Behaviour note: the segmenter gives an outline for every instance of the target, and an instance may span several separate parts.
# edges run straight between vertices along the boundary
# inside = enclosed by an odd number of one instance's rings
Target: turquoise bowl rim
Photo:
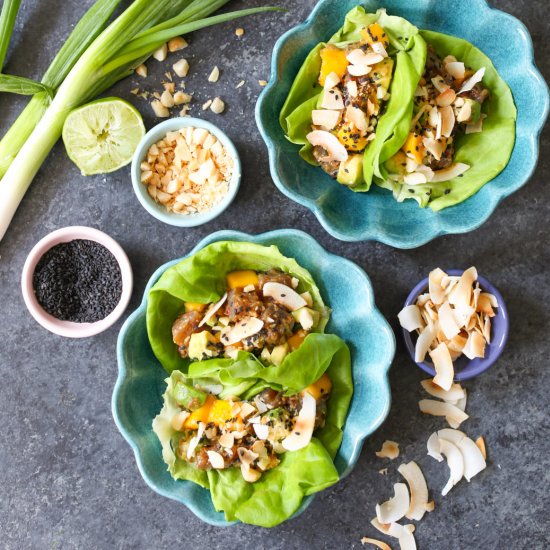
[[[131,178],[134,191],[140,203],[152,216],[167,224],[179,227],[195,227],[209,222],[224,212],[230,205],[234,199],[240,186],[242,170],[240,158],[237,149],[227,134],[217,126],[210,122],[202,119],[191,117],[178,117],[161,122],[150,129],[142,138],[133,156],[131,167]],[[222,144],[233,160],[234,166],[233,172],[229,185],[228,192],[222,200],[208,211],[194,214],[181,214],[168,211],[164,206],[157,203],[149,196],[146,186],[140,182],[141,173],[140,164],[145,157],[149,147],[164,137],[170,131],[175,131],[186,127],[204,128],[214,135]]]
[[[391,326],[376,306],[372,285],[368,276],[364,270],[352,261],[327,251],[312,237],[306,233],[295,229],[279,229],[254,235],[238,231],[228,230],[217,231],[202,239],[191,251],[181,258],[167,262],[156,269],[146,285],[141,303],[126,320],[120,330],[117,341],[117,353],[118,375],[112,394],[111,405],[112,413],[116,426],[133,451],[140,474],[149,487],[159,494],[183,504],[201,520],[212,525],[222,527],[238,524],[239,521],[229,522],[223,519],[214,519],[203,511],[194,501],[185,501],[156,484],[147,474],[143,465],[141,453],[134,439],[121,421],[118,411],[118,400],[122,387],[129,375],[129,369],[124,360],[123,344],[127,332],[139,316],[145,314],[148,292],[165,270],[213,242],[221,240],[248,240],[252,242],[268,242],[275,239],[295,237],[306,241],[307,245],[326,258],[335,259],[346,266],[347,270],[354,270],[364,279],[367,292],[365,300],[381,329],[387,336],[388,346],[379,375],[373,382],[382,397],[383,404],[378,414],[370,424],[368,431],[355,434],[350,459],[340,474],[340,480],[352,472],[359,458],[365,439],[377,430],[389,414],[391,403],[391,393],[389,381],[389,370],[395,356],[396,348],[396,338]],[[316,494],[304,498],[301,506],[291,519],[301,514],[309,506]],[[354,378],[354,387],[358,381]],[[338,454],[334,462],[338,460]]]
[[[279,175],[276,165],[276,154],[277,146],[263,121],[265,105],[269,104],[271,94],[280,82],[279,62],[283,47],[289,39],[308,31],[314,27],[317,19],[329,4],[339,0],[320,0],[304,22],[290,29],[279,38],[274,47],[272,56],[270,80],[258,98],[255,111],[256,123],[268,150],[271,176],[277,188],[290,199],[309,209],[328,233],[337,239],[349,242],[357,242],[373,240],[401,249],[412,249],[423,245],[438,237],[449,234],[462,234],[475,230],[488,220],[500,202],[525,185],[535,171],[538,161],[540,137],[548,115],[550,102],[548,85],[536,66],[532,40],[526,26],[514,16],[490,6],[486,0],[471,0],[470,14],[485,11],[490,20],[492,11],[507,19],[522,38],[525,49],[522,56],[530,61],[524,72],[532,77],[532,85],[536,84],[543,99],[542,105],[532,106],[539,111],[534,128],[530,128],[528,134],[524,136],[516,135],[515,151],[519,139],[530,141],[532,145],[532,154],[529,159],[529,168],[517,177],[517,182],[505,189],[497,188],[490,196],[491,203],[486,215],[470,223],[443,225],[439,218],[435,230],[425,232],[425,236],[397,238],[382,231],[377,227],[369,227],[360,235],[353,235],[349,232],[340,230],[333,226],[319,205],[314,201],[289,188]],[[448,3],[451,9],[457,0],[438,0]],[[365,5],[365,0],[358,0],[356,5]],[[374,2],[380,7],[384,7],[384,2]],[[499,176],[507,171],[506,166]],[[299,160],[297,147],[295,156]]]

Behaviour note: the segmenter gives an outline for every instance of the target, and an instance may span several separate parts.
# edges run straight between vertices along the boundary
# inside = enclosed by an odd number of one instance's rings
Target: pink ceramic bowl
[[[93,228],[81,226],[72,226],[56,230],[46,236],[37,243],[31,251],[24,265],[22,275],[22,291],[25,303],[29,311],[37,322],[52,333],[62,336],[74,338],[80,338],[92,336],[102,332],[111,326],[121,317],[128,305],[131,296],[133,284],[133,276],[131,267],[128,257],[120,245],[112,238],[103,232]],[[116,307],[108,316],[101,320],[93,323],[79,323],[59,320],[45,311],[38,302],[35,295],[33,285],[33,277],[34,271],[40,259],[49,249],[58,244],[71,241],[77,239],[83,239],[95,241],[108,249],[114,256],[120,266],[122,281],[122,292],[120,300]]]

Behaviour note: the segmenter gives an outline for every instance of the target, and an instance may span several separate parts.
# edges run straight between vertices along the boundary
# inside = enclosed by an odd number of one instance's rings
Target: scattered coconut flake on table
[[[374,539],[366,537],[362,537],[361,542],[363,545],[368,544],[374,545],[382,550],[391,550],[390,546],[384,542]]]
[[[406,514],[407,519],[420,521],[423,517],[428,508],[428,489],[425,478],[417,463],[413,461],[399,465],[398,471],[405,479],[409,487],[410,495],[410,503],[409,508]]]
[[[400,452],[399,449],[399,444],[395,442],[390,440],[383,441],[382,447],[380,451],[375,452],[376,456],[380,458],[387,458],[392,460],[398,457]]]
[[[393,523],[399,521],[407,512],[410,506],[410,501],[409,492],[406,484],[402,483],[396,483],[394,486],[394,497],[383,503],[376,505],[376,515],[379,522],[383,524]]]
[[[419,407],[421,412],[435,416],[444,416],[449,423],[451,421],[455,423],[457,427],[463,422],[469,418],[469,416],[455,405],[447,402],[443,402],[427,399],[419,400]]]

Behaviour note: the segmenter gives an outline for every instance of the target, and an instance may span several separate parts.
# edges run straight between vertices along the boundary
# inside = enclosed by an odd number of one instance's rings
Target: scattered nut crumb
[[[163,83],[163,86],[165,90],[173,94],[175,91],[175,83],[171,82],[166,82],[168,83]]]
[[[165,72],[165,74],[166,78],[170,81],[172,81],[172,76],[170,72]]]
[[[375,453],[377,457],[382,458],[388,458],[392,460],[399,456],[399,444],[393,441],[387,440],[383,442],[381,450]]]
[[[167,44],[164,44],[153,53],[153,57],[157,60],[162,62],[163,61],[167,58],[168,49]]]
[[[217,97],[213,100],[213,101],[210,107],[211,111],[215,113],[216,114],[221,114],[225,109],[225,104],[221,98]]]
[[[206,111],[212,104],[213,101],[210,98],[209,100],[205,102],[202,106],[202,110]]]
[[[153,92],[153,97],[155,97],[155,98],[160,100],[161,96],[162,95],[158,92]]]
[[[378,471],[379,474],[383,475],[387,475],[388,473],[388,468],[383,468]]]
[[[237,89],[241,87],[245,84],[245,80],[241,80],[236,86]]]
[[[137,74],[142,77],[147,77],[148,73],[148,72],[147,68],[145,64],[140,64],[135,70],[136,74]]]
[[[135,94],[133,95],[138,95],[139,93],[139,88],[135,88],[131,90],[130,89],[130,93]]]
[[[177,91],[173,96],[174,102],[177,105],[190,103],[192,100],[192,96],[189,94],[181,91]]]
[[[265,80],[259,80],[258,82],[260,86],[264,87],[267,86],[267,81]]]
[[[220,72],[219,68],[216,65],[211,72],[208,78],[208,81],[214,83],[218,81],[219,80]]]
[[[189,65],[188,61],[184,58],[182,58],[182,59],[175,63],[172,67],[174,71],[178,77],[186,77],[189,71]]]
[[[154,100],[151,104],[153,110],[156,116],[160,118],[165,118],[169,117],[169,111],[167,107],[162,104],[160,100]]]
[[[187,41],[182,37],[175,37],[168,42],[168,48],[171,53],[181,50],[187,47],[188,45]]]
[[[242,28],[237,28],[235,31],[236,36],[239,37],[243,36],[245,33],[244,29]]]
[[[162,94],[160,100],[163,106],[170,108],[174,106],[175,104],[174,99],[172,95],[169,91],[165,90]]]

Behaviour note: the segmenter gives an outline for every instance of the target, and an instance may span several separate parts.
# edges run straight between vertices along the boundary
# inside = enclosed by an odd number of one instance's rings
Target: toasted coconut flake
[[[408,185],[419,185],[427,183],[427,179],[426,175],[420,172],[414,172],[404,176],[403,181]]]
[[[269,432],[269,427],[266,425],[257,423],[253,425],[253,428],[257,436],[260,440],[265,440],[268,438]]]
[[[450,304],[456,305],[460,304],[461,305],[469,306],[472,298],[473,286],[478,276],[477,271],[475,267],[471,267],[464,271],[460,278],[458,283],[449,296],[448,300]]]
[[[432,512],[435,508],[435,502],[432,500],[433,501],[429,501],[426,505],[426,511],[428,512]]]
[[[467,399],[467,393],[466,389],[463,390],[464,396],[459,399],[458,400],[455,405],[461,410],[464,412],[466,407]]]
[[[463,80],[465,76],[465,66],[463,62],[459,62],[455,60],[445,64],[446,71],[457,80]]]
[[[446,149],[447,145],[446,140],[436,140],[431,138],[423,137],[423,144],[426,150],[432,154],[436,160],[440,160],[442,155]]]
[[[357,65],[361,66],[365,65],[368,66],[378,63],[384,59],[384,56],[379,53],[367,53],[358,48],[353,50],[346,56],[349,62],[353,65]]]
[[[268,282],[263,287],[263,292],[264,296],[273,298],[278,303],[282,305],[291,311],[295,311],[307,305],[306,301],[295,290],[288,286],[280,283],[272,282]]]
[[[453,383],[447,391],[442,389],[441,387],[434,383],[432,379],[425,380],[421,380],[421,384],[423,388],[427,393],[444,401],[454,404],[460,399],[464,397],[465,392],[461,385],[457,383]]]
[[[392,550],[390,546],[384,542],[374,539],[366,537],[364,537],[360,540],[362,545],[369,544],[373,545],[381,549],[382,550]]]
[[[316,410],[316,399],[310,394],[304,391],[302,398],[302,406],[294,425],[291,434],[281,441],[284,448],[289,451],[296,451],[306,446],[311,440],[315,424]]]
[[[446,107],[452,105],[456,98],[456,94],[452,88],[448,88],[448,89],[438,95],[435,99],[436,104],[441,107]]]
[[[371,45],[372,50],[377,54],[383,57],[384,58],[388,57],[388,54],[382,42],[373,42]]]
[[[409,305],[402,309],[398,316],[399,321],[402,327],[411,332],[418,329],[422,328],[424,325],[419,309],[417,305]]]
[[[227,293],[225,293],[220,300],[211,306],[208,310],[203,318],[199,324],[199,327],[203,326],[206,322],[208,322],[213,315],[218,311],[225,302],[227,298]]]
[[[222,343],[229,346],[236,343],[257,333],[263,328],[264,323],[260,319],[253,317],[246,317],[237,323],[230,329],[226,332],[222,333]]]
[[[367,65],[349,65],[347,69],[350,75],[357,77],[360,77],[365,76],[371,72],[371,66]]]
[[[445,91],[451,87],[444,81],[444,80],[441,76],[437,76],[431,79],[432,83],[437,90],[441,93]]]
[[[440,111],[441,115],[441,132],[442,136],[449,137],[451,136],[455,123],[455,117],[454,112],[451,106],[447,105],[448,106],[441,107]]]
[[[477,71],[465,82],[461,88],[458,93],[459,95],[468,91],[472,90],[477,83],[481,82],[485,74],[485,67],[483,67]]]
[[[379,521],[377,517],[376,517],[371,520],[371,525],[377,529],[380,532],[384,534],[389,535],[390,524],[384,524]]]
[[[190,440],[189,446],[187,452],[187,458],[190,459],[194,456],[197,447],[200,440],[204,434],[206,426],[203,422],[199,422],[198,425],[197,435]]]
[[[225,465],[223,457],[218,452],[212,451],[207,451],[207,453],[210,463],[214,469],[224,469]]]
[[[407,519],[420,521],[426,512],[426,508],[428,501],[428,490],[425,478],[417,463],[413,461],[400,465],[398,471],[405,479],[409,487],[410,493],[410,505],[406,515]]]
[[[341,162],[347,160],[348,156],[348,152],[340,142],[337,137],[329,132],[318,130],[309,133],[306,137],[309,142],[314,146],[319,146],[326,150],[328,155],[324,160],[328,161],[333,160]]]
[[[446,457],[448,466],[450,471],[450,476],[448,481],[442,491],[442,495],[444,496],[462,479],[464,472],[464,462],[462,454],[459,448],[448,440],[439,438],[440,452]]]
[[[379,470],[378,469],[378,473],[381,475],[387,475],[388,473],[388,468],[384,468]]]
[[[244,419],[257,410],[249,403],[246,402],[241,405],[240,416]]]
[[[447,346],[450,352],[454,352],[460,355],[468,339],[460,334],[459,334],[447,342]]]
[[[476,439],[475,443],[478,448],[479,448],[483,458],[486,460],[487,458],[486,445],[485,440],[483,436],[481,436]]]
[[[426,399],[418,401],[421,412],[435,416],[444,416],[448,421],[451,420],[459,425],[470,417],[467,414],[454,405],[449,403]]]
[[[357,82],[354,80],[350,80],[346,83],[346,87],[349,95],[353,98],[357,97],[358,93],[358,89]]]
[[[447,345],[442,342],[433,350],[429,352],[429,354],[433,362],[436,373],[436,375],[433,380],[434,384],[436,384],[446,391],[450,389],[452,385],[454,377],[454,369],[452,360]]]
[[[428,289],[430,294],[430,298],[434,304],[438,305],[442,303],[445,298],[445,291],[442,284],[443,279],[447,274],[443,270],[438,267],[438,268],[431,270],[428,279]]]
[[[220,445],[226,448],[231,448],[234,446],[235,442],[235,437],[233,433],[225,433],[220,436],[218,441]]]
[[[476,311],[484,313],[491,317],[495,316],[493,308],[490,297],[494,298],[494,296],[490,294],[486,293],[480,293],[477,302],[476,307]]]
[[[399,521],[408,511],[410,504],[409,492],[406,484],[402,483],[396,483],[394,486],[394,497],[383,503],[376,505],[376,512],[377,518],[380,523],[391,523]]]
[[[454,316],[453,311],[449,303],[445,301],[440,307],[438,311],[440,327],[443,332],[444,332],[446,339],[451,340],[460,333],[460,328],[457,324]]]
[[[459,449],[462,454],[464,463],[464,476],[469,483],[472,478],[486,468],[486,461],[481,451],[472,439],[468,437],[464,437],[458,444]]]
[[[392,460],[398,457],[400,452],[399,449],[399,444],[391,440],[387,440],[383,442],[381,450],[375,453],[377,457],[382,458],[387,458]]]
[[[469,170],[470,166],[463,163],[455,163],[447,168],[435,171],[434,176],[432,180],[433,183],[448,181],[460,176],[468,170]]]
[[[483,127],[483,122],[486,117],[487,116],[483,113],[482,113],[477,122],[473,124],[469,124],[466,126],[465,133],[466,134],[468,135],[474,133],[478,133],[482,131]]]
[[[351,105],[346,108],[346,118],[349,122],[353,123],[356,128],[363,134],[367,134],[368,121],[365,113],[360,109]]]
[[[435,459],[439,462],[443,462],[443,457],[440,452],[440,446],[438,437],[437,432],[433,432],[428,439],[427,444],[428,455]]]
[[[436,332],[432,326],[426,326],[420,334],[417,339],[415,347],[415,362],[423,362],[428,351],[436,335]]]
[[[485,350],[486,342],[483,336],[475,331],[469,333],[468,340],[463,350],[463,354],[470,359],[479,358],[485,358]]]
[[[322,109],[320,110],[312,110],[312,121],[314,126],[320,126],[324,130],[329,131],[335,128],[338,124],[340,120],[341,116],[341,111],[335,110]]]

